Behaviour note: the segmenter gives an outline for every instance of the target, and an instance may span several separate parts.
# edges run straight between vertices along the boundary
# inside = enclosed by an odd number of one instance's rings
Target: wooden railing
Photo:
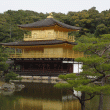
[[[73,53],[69,54],[63,54],[65,53],[59,54],[52,54],[38,53],[40,54],[33,53],[29,54],[31,53],[27,53],[21,54],[23,53],[19,54],[11,54],[10,53],[9,58],[73,58],[84,57],[83,53],[79,52],[81,53],[78,52],[77,54],[71,54]]]
[[[66,37],[62,36],[59,36],[55,39],[60,40],[64,40],[72,42],[75,42],[75,37],[73,36],[64,36]]]
[[[75,42],[75,37],[73,36],[58,36],[55,38],[51,38],[50,40],[56,39],[57,40],[63,40],[73,42]],[[39,38],[34,38],[33,36],[24,34],[24,42],[26,39],[26,41],[30,40],[28,41],[33,40],[48,40],[50,39],[46,39],[49,37]]]

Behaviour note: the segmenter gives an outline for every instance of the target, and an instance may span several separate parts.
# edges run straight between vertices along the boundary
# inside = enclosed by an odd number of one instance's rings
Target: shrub
[[[11,71],[9,73],[5,75],[5,82],[9,82],[9,80],[21,80],[21,78],[16,77],[19,75]]]

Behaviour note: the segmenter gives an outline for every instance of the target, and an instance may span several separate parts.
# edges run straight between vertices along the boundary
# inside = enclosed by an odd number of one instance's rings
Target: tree
[[[6,62],[8,56],[5,52],[4,54],[3,48],[0,48],[0,76],[2,77],[3,76],[3,72],[8,69],[9,66]]]
[[[13,51],[10,49],[5,49],[1,47],[0,50],[0,73],[9,69],[9,64],[6,63],[6,62],[8,59],[8,53]],[[9,72],[5,75],[5,82],[9,82],[9,80],[20,80],[23,78],[18,78],[17,76],[19,75],[11,71],[7,71]],[[11,66],[11,65],[10,64],[10,66]]]
[[[85,101],[90,100],[96,95],[100,95],[99,109],[97,110],[103,110],[103,94],[107,94],[110,93],[110,85],[105,82],[105,78],[109,76],[110,76],[110,40],[110,35],[103,35],[105,36],[101,36],[101,38],[99,38],[83,36],[79,39],[78,44],[78,45],[74,47],[75,52],[76,51],[80,51],[83,52],[88,55],[91,55],[87,57],[80,58],[74,59],[79,62],[83,62],[83,68],[82,66],[83,72],[82,71],[78,77],[76,74],[75,74],[59,75],[59,79],[60,78],[68,82],[63,84],[61,83],[59,83],[55,85],[55,87],[60,88],[66,88],[71,90],[72,92],[73,90],[73,89],[77,91],[81,91],[82,92],[82,96],[80,97],[74,95],[76,94],[72,94],[78,99],[81,104],[81,110],[85,110]],[[89,96],[89,98],[87,98],[86,99],[85,94],[88,94]]]
[[[9,73],[5,75],[5,82],[8,82],[8,84],[10,80],[21,80],[23,78],[18,78],[17,76],[19,75],[11,71]]]
[[[8,55],[5,53],[4,53],[2,48],[0,48],[0,71],[4,71],[9,68],[7,67],[10,65],[6,64],[6,62]]]
[[[100,34],[104,34],[108,33],[109,35],[110,31],[110,10],[102,11],[100,14],[96,8],[97,7],[93,7],[88,10],[84,10],[77,12],[68,12],[67,14],[61,13],[57,13],[53,12],[53,17],[58,20],[62,22],[73,26],[82,27],[81,31],[78,33],[77,34],[78,37],[87,33],[95,34],[99,34],[97,36]],[[22,24],[26,24],[38,21],[46,18],[49,14],[47,13],[45,14],[27,10],[26,11],[22,10],[15,11],[11,10],[9,10],[5,12],[0,14],[0,42],[12,42],[23,38],[25,32],[26,33],[28,32],[25,30],[20,30],[18,27],[18,25]]]
[[[103,24],[101,24],[97,26],[95,31],[95,35],[96,37],[103,34],[107,34],[107,27]]]

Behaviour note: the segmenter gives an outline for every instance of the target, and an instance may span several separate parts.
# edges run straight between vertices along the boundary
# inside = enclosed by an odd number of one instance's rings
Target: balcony
[[[37,37],[29,35],[24,34],[24,39],[22,40],[27,41],[41,40],[56,40],[54,39],[59,40],[60,40],[72,42],[75,42],[75,37],[73,36],[56,36],[54,35],[50,37],[51,36],[48,36],[44,35],[43,37],[39,36],[41,37]]]
[[[40,53],[38,54],[34,53],[36,54],[32,53],[26,53],[22,54],[24,53],[17,54],[13,53],[15,54],[11,54],[10,53],[9,58],[73,58],[84,57],[84,56],[83,52],[77,52],[77,55],[76,53],[72,53],[64,54],[66,53],[56,54],[50,54]]]
[[[63,37],[59,36],[55,39],[58,40],[63,40],[71,42],[75,42],[75,37],[73,36],[64,36],[66,37],[61,36]]]

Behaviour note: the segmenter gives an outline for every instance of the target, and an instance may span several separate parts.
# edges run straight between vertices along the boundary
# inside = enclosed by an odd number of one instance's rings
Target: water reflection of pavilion
[[[54,87],[53,88],[53,84],[35,83],[22,83],[26,86],[25,87],[21,92],[15,92],[14,95],[17,95],[21,97],[19,100],[20,109],[23,110],[31,110],[29,109],[36,110],[80,110],[80,106],[79,101],[75,99],[72,97],[72,93],[70,91],[58,89]],[[15,103],[15,110],[17,106]]]

